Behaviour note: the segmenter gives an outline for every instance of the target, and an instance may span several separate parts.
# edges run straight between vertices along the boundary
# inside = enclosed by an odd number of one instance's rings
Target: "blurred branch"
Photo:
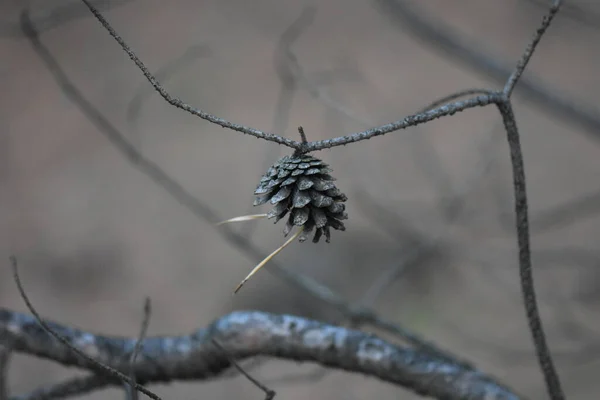
[[[139,400],[138,392],[136,388],[136,384],[135,365],[137,357],[141,349],[142,342],[146,336],[150,320],[151,314],[151,304],[150,299],[151,298],[147,297],[144,302],[143,315],[143,319],[141,325],[140,331],[130,358],[130,371],[129,375],[131,380],[131,384],[125,384],[130,389],[126,392],[129,393],[129,400]]]
[[[110,386],[116,386],[122,384],[118,379],[113,379],[103,376],[93,374],[82,377],[78,377],[70,379],[60,383],[41,387],[27,394],[9,397],[9,400],[39,400],[62,399],[69,397],[79,396],[97,390]]]
[[[483,374],[420,351],[392,344],[373,335],[329,325],[316,321],[288,315],[276,315],[254,311],[239,311],[222,317],[206,328],[198,330],[189,335],[166,337],[149,337],[143,341],[141,353],[142,359],[134,366],[139,382],[152,383],[176,380],[201,380],[217,376],[230,367],[232,362],[211,342],[214,338],[237,360],[262,355],[296,361],[315,362],[329,367],[376,377],[384,381],[402,386],[419,394],[441,399],[507,399],[516,400],[522,397]],[[63,365],[91,369],[91,364],[48,336],[40,329],[36,319],[21,313],[0,309],[0,340],[13,340],[14,350],[55,361]],[[104,364],[118,371],[128,370],[129,354],[137,339],[97,335],[48,321],[49,327],[66,339],[69,343]]]
[[[0,341],[0,400],[6,400],[9,398],[8,379],[7,380],[8,369],[10,362],[10,357],[12,349],[8,341],[5,343]]]
[[[158,69],[155,75],[160,80],[165,81],[169,79],[171,75],[198,59],[211,55],[212,51],[207,45],[201,44],[189,46],[183,54],[164,66]],[[128,105],[126,114],[127,116],[127,121],[135,127],[135,123],[138,121],[142,106],[144,101],[151,96],[154,92],[153,88],[144,84],[136,93]]]
[[[600,28],[600,15],[597,13],[588,9],[585,9],[579,6],[574,2],[568,2],[562,6],[561,12],[561,16],[566,17],[594,28]],[[543,7],[545,9],[548,5],[548,0],[526,0],[529,2],[539,7]],[[590,3],[591,6],[593,3]]]
[[[274,68],[279,81],[279,89],[272,125],[272,132],[285,132],[288,127],[293,100],[297,90],[297,83],[286,61],[291,45],[298,39],[314,18],[316,11],[316,7],[305,7],[301,14],[282,34],[279,39],[273,55]],[[274,151],[270,149],[265,149],[265,159],[261,167],[260,175],[273,164],[274,159],[279,158],[279,148]],[[246,237],[250,237],[256,225],[252,220],[242,226],[240,234]],[[255,206],[250,206],[251,210]],[[253,213],[250,210],[248,214]]]
[[[81,7],[79,1],[74,1],[64,5],[60,5],[37,13],[32,18],[33,23],[37,28],[39,32],[45,32],[51,30],[64,24],[82,18],[89,17],[89,13]],[[14,23],[1,21],[0,24],[0,37],[17,38],[24,37],[19,22]],[[95,7],[102,11],[107,11],[125,5],[133,0],[97,0],[92,2]],[[45,4],[51,4],[51,2],[45,2]]]
[[[401,250],[396,261],[382,273],[378,276],[364,294],[360,304],[364,306],[371,307],[377,300],[390,286],[396,282],[407,269],[416,267],[419,263],[425,259],[427,254],[439,247],[449,233],[449,225],[455,224],[460,218],[467,203],[468,195],[488,173],[495,158],[491,153],[500,137],[497,133],[498,126],[495,126],[479,147],[476,153],[480,155],[477,164],[472,168],[467,168],[472,174],[463,182],[462,187],[457,188],[450,184],[451,190],[450,196],[443,194],[445,198],[442,204],[446,226],[435,229],[435,233],[428,235],[419,232],[409,221],[380,204],[366,192],[361,192],[358,197],[358,203],[369,218],[375,220],[375,225],[382,228],[397,241],[408,244]],[[445,97],[449,100],[453,95]],[[457,92],[456,97],[462,95]]]
[[[391,18],[395,26],[412,35],[423,43],[438,51],[442,52],[444,56],[492,79],[496,82],[504,84],[512,69],[510,65],[503,63],[485,51],[484,47],[473,43],[445,24],[439,19],[435,19],[416,6],[417,2],[404,0],[375,0],[387,17]],[[530,77],[521,80],[518,91],[539,106],[553,117],[560,117],[583,127],[592,138],[600,139],[600,115],[598,111],[565,99],[564,93],[557,91],[553,91]]]
[[[23,17],[24,29],[36,53],[44,63],[66,97],[72,101],[90,121],[126,159],[134,167],[144,174],[197,217],[208,222],[213,226],[222,219],[206,204],[198,199],[172,178],[156,164],[141,154],[109,120],[97,110],[70,80],[47,48],[42,43],[27,18],[27,13]],[[452,362],[459,362],[457,356],[453,355],[398,324],[392,322],[380,317],[372,310],[364,308],[356,309],[346,300],[326,286],[301,274],[294,272],[293,269],[284,268],[273,259],[265,268],[290,285],[322,301],[335,309],[349,319],[375,326],[401,338],[422,350],[431,352]],[[227,225],[223,225],[217,230],[229,243],[254,260],[261,260],[265,258],[265,254],[243,236],[237,233]],[[466,361],[459,361],[465,367],[471,365]]]
[[[163,99],[171,105],[207,121],[225,128],[262,139],[284,145],[294,149],[300,149],[302,143],[271,133],[266,133],[256,129],[239,124],[233,123],[194,107],[175,97],[171,96],[145,65],[117,33],[97,9],[93,6],[89,0],[82,0],[91,12],[101,24],[116,41],[141,71],[146,78]]]
[[[539,213],[532,218],[532,229],[540,232],[545,231],[550,229],[561,228],[567,225],[573,224],[580,220],[587,218],[596,213],[600,212],[600,190],[593,193],[589,193]]]

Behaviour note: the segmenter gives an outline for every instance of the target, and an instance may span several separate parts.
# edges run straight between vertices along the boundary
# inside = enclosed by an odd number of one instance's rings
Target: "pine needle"
[[[219,226],[227,223],[238,222],[248,221],[267,217],[267,214],[251,214],[253,215],[248,215],[236,217],[217,223],[216,226]]]
[[[237,293],[244,284],[260,269],[269,261],[276,255],[295,240],[303,231],[303,227],[302,227],[291,237],[281,246],[274,251],[269,255],[255,267],[237,287],[234,291],[234,294]]]

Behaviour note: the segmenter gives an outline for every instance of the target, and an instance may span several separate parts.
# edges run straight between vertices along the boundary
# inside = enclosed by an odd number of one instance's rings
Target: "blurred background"
[[[139,332],[144,296],[153,299],[149,335],[186,334],[233,310],[256,309],[345,323],[342,314],[263,269],[234,297],[232,290],[258,261],[224,237],[214,221],[262,211],[252,207],[253,191],[265,170],[290,149],[217,127],[169,106],[156,94],[133,63],[79,1],[3,0],[0,4],[0,210],[2,225],[0,283],[0,307],[26,312],[10,274],[8,255],[18,256],[24,285],[39,311],[48,319],[104,334],[134,336]],[[273,1],[112,0],[95,2],[109,21],[174,96],[228,120],[297,139],[297,126],[302,125],[310,140],[331,138],[397,120],[450,93],[472,88],[500,88],[541,21],[546,2],[533,0],[469,0]],[[382,314],[468,359],[532,399],[546,396],[522,307],[518,271],[509,152],[499,115],[493,107],[475,109],[371,140],[318,153],[334,170],[338,187],[349,196],[347,232],[333,232],[331,244],[294,243],[275,258],[280,265],[326,284],[353,304],[370,304]],[[529,193],[535,279],[546,333],[569,399],[594,399],[600,389],[597,372],[600,365],[600,119],[597,102],[600,85],[600,4],[570,0],[544,37],[513,98],[522,139]],[[371,378],[322,369],[316,365],[267,360],[251,371],[285,398],[413,399],[413,393]],[[240,376],[208,382],[178,382],[152,388],[164,398],[262,398],[262,394]],[[72,376],[76,371],[30,357],[16,356],[9,372],[10,389],[15,395]],[[204,211],[195,214],[123,155],[129,144],[195,197]],[[283,225],[264,220],[230,227],[267,255],[283,242]],[[97,399],[123,394],[113,389],[86,396]],[[27,17],[39,34],[39,42],[27,35]]]

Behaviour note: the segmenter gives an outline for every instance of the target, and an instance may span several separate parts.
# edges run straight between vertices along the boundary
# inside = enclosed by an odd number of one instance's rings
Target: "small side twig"
[[[133,351],[131,355],[130,362],[130,376],[132,384],[128,384],[129,390],[129,400],[138,400],[138,392],[135,387],[136,381],[135,367],[136,359],[142,347],[142,344],[146,336],[151,316],[151,305],[150,298],[147,296],[144,302],[143,314],[143,318],[139,334]]]
[[[243,375],[253,384],[265,393],[265,400],[271,400],[275,397],[276,393],[275,391],[269,388],[253,377],[239,365],[235,359],[216,339],[212,339],[212,343],[220,350],[224,353],[227,358],[236,369]]]
[[[161,398],[143,386],[132,381],[129,377],[117,370],[101,363],[92,358],[76,347],[66,338],[54,331],[41,317],[37,311],[33,306],[26,293],[19,277],[17,261],[16,257],[11,256],[10,261],[13,272],[13,277],[19,292],[28,309],[33,315],[38,323],[46,333],[60,342],[88,363],[92,369],[97,371],[102,374],[112,376],[130,384],[138,390],[154,400],[162,400]]]
[[[511,74],[504,87],[503,91],[506,96],[510,97],[514,89],[516,84],[523,73],[539,42],[557,13],[560,7],[560,0],[553,0],[552,4],[548,13],[543,18],[541,25],[536,32],[532,41],[527,47],[514,70]]]

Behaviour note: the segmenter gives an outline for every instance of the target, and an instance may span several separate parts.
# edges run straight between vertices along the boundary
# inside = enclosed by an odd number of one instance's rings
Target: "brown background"
[[[134,336],[139,328],[143,298],[151,295],[153,307],[150,334],[185,334],[234,309],[259,309],[338,321],[336,312],[262,271],[234,298],[230,291],[255,263],[224,240],[210,223],[198,219],[126,161],[59,88],[18,27],[19,12],[28,5],[44,43],[88,100],[149,157],[223,218],[252,212],[252,193],[264,169],[287,150],[276,145],[216,127],[168,106],[155,93],[120,48],[83,8],[67,1],[0,1],[0,204],[2,220],[0,306],[25,312],[10,276],[8,254],[18,255],[27,290],[45,317],[101,333]],[[410,267],[376,304],[381,313],[463,355],[533,399],[546,396],[521,306],[517,271],[509,154],[497,113],[492,107],[474,110],[354,145],[328,150],[318,154],[333,166],[339,187],[349,195],[347,232],[334,232],[332,244],[295,244],[277,257],[284,265],[320,280],[356,302],[381,272],[398,263],[417,241],[436,240],[436,248]],[[549,341],[569,399],[597,398],[600,351],[599,240],[600,133],[563,119],[535,104],[517,89],[514,106],[522,135],[529,189],[536,282]],[[403,117],[441,96],[470,87],[499,87],[497,82],[413,36],[374,1],[319,1],[315,19],[292,47],[307,78],[320,89],[320,97],[311,96],[305,82],[298,85],[283,135],[294,138],[299,124],[314,141],[364,129],[365,124],[383,124]],[[166,88],[183,100],[229,120],[272,131],[281,86],[273,57],[280,36],[311,2],[262,0],[178,1],[117,1],[104,14],[153,72],[167,67]],[[561,14],[544,38],[525,76],[541,82],[550,92],[595,111],[600,87],[600,8],[592,1],[570,2],[584,9],[583,20]],[[544,9],[532,1],[411,1],[422,14],[451,27],[465,42],[513,66],[538,25]],[[253,372],[288,400],[310,398],[413,398],[411,392],[368,378],[333,371],[319,380],[278,381],[282,376],[313,374],[317,367],[272,360]],[[166,398],[261,398],[261,394],[243,378],[153,387]],[[43,361],[18,355],[10,370],[11,389],[17,394],[75,373]],[[263,221],[240,229],[266,252],[280,245],[282,226]],[[453,224],[444,220],[442,207],[451,189],[463,194],[464,208]],[[560,221],[555,219],[554,208],[593,193],[593,198]],[[52,26],[49,12],[64,5],[75,17]],[[401,220],[414,228],[418,236],[397,235]],[[122,394],[113,389],[90,396],[99,399]],[[354,118],[335,112],[331,104],[346,109]]]

